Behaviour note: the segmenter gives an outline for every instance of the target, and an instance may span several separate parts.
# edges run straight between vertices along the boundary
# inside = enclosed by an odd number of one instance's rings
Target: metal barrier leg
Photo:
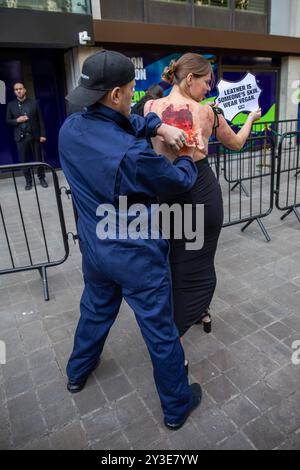
[[[293,211],[293,209],[289,209],[280,219],[281,220],[283,220],[290,215]]]
[[[265,227],[260,218],[256,218],[257,222],[261,229],[268,243],[269,241],[270,243],[271,239]]]
[[[297,208],[295,207],[294,206],[293,211],[295,214],[299,222],[300,222],[300,214]]]
[[[232,192],[238,185],[240,185],[242,190],[246,196],[246,197],[250,197],[250,195],[245,186],[241,181],[238,181],[231,189]]]
[[[292,208],[285,214],[281,217],[281,220],[283,220],[292,213],[294,213],[300,223],[300,214],[297,208],[295,207],[294,207]]]
[[[49,300],[49,296],[48,281],[47,276],[46,267],[41,267],[37,269],[39,269],[39,272],[42,278],[43,285],[44,297],[45,301],[47,301]]]
[[[250,195],[244,184],[242,182],[240,183],[241,185],[242,191],[243,191],[246,196],[246,197],[250,197]]]
[[[256,218],[256,219],[251,220],[240,230],[243,232],[256,220],[262,231],[267,241],[268,242],[272,241],[265,227],[260,218]]]
[[[240,230],[243,232],[247,229],[245,228],[247,228],[252,224],[254,220],[251,220],[247,222],[245,226]]]

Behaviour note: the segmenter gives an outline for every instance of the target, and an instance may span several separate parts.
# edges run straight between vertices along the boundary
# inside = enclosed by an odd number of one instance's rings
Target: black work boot
[[[164,423],[167,428],[171,430],[177,430],[181,428],[184,424],[189,416],[195,408],[196,408],[200,405],[202,397],[202,390],[200,384],[196,383],[192,383],[190,387],[192,391],[193,397],[192,403],[190,408],[183,418],[178,422],[176,423],[168,423],[165,419]]]

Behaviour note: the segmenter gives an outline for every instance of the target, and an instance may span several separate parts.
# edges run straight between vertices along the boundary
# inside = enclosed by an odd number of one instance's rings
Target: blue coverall
[[[80,305],[81,314],[75,335],[73,351],[68,363],[67,372],[69,379],[76,381],[83,379],[92,371],[100,356],[108,333],[117,315],[123,297],[133,310],[150,354],[153,366],[155,381],[165,418],[168,423],[178,423],[191,407],[192,395],[184,367],[184,355],[177,330],[173,322],[172,289],[168,257],[169,251],[169,242],[162,238],[155,240],[150,239],[100,240],[95,233],[99,218],[96,213],[99,204],[114,204],[117,209],[119,196],[128,196],[129,200],[142,202],[150,209],[151,202],[156,202],[156,197],[186,192],[196,183],[197,169],[190,157],[178,158],[173,164],[163,156],[156,155],[145,139],[153,134],[154,128],[161,122],[155,113],[150,113],[146,119],[133,114],[130,119],[103,105],[95,105],[83,113],[72,114],[65,122],[60,130],[59,147],[61,164],[71,189],[75,206],[78,213],[78,228],[85,286]]]

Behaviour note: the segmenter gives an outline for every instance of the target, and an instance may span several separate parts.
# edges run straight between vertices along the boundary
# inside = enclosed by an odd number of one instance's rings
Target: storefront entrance
[[[43,146],[43,151],[45,162],[56,168],[60,166],[58,154],[58,135],[59,129],[65,118],[65,108],[64,97],[65,93],[64,84],[64,70],[63,51],[43,49],[35,50],[19,50],[0,49],[0,88],[1,86],[0,100],[0,165],[19,163],[17,148],[13,138],[13,128],[7,125],[5,120],[7,103],[14,99],[13,86],[15,82],[20,81],[24,83],[29,98],[37,99],[39,103],[45,122],[47,140]]]

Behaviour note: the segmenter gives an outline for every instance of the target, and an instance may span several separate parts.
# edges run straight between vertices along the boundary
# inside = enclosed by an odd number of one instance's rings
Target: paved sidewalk
[[[300,338],[300,225],[293,215],[281,223],[279,211],[275,210],[264,222],[272,238],[271,244],[266,242],[257,224],[252,224],[243,235],[239,226],[223,229],[217,257],[218,286],[212,307],[213,333],[207,336],[199,326],[193,327],[185,337],[185,350],[190,363],[190,382],[198,381],[203,385],[204,395],[202,406],[195,411],[181,430],[173,433],[164,428],[160,406],[155,388],[148,354],[131,310],[124,302],[106,344],[101,364],[88,381],[86,388],[80,394],[72,396],[66,390],[65,366],[72,347],[73,336],[79,313],[79,301],[82,290],[81,260],[78,248],[70,242],[70,257],[63,265],[49,269],[50,302],[44,302],[41,280],[37,271],[0,276],[0,339],[7,345],[7,364],[0,366],[0,449],[190,449],[300,449],[300,367],[292,364],[292,343]],[[59,232],[55,228],[56,215],[51,183],[48,190],[38,189],[47,218],[51,254],[59,258],[62,254]],[[13,239],[14,252],[21,262],[27,258],[12,204],[8,180],[0,180],[1,202],[14,232]],[[33,192],[29,194],[21,189],[22,201],[26,209],[30,238],[35,242],[34,251],[35,261],[42,255],[40,232],[35,228],[32,204]],[[74,226],[71,204],[65,200],[67,230],[72,230]],[[0,251],[1,267],[10,261],[4,253],[5,243],[0,231]]]

